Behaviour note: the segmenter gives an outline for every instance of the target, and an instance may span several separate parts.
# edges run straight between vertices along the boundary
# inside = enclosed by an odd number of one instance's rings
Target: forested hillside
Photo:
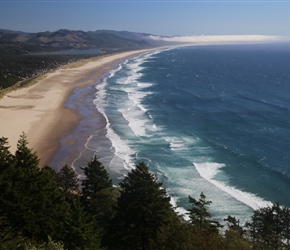
[[[4,55],[0,57],[0,90],[8,88],[21,81],[23,81],[23,85],[31,79],[44,73],[57,68],[63,65],[77,61],[83,59],[87,59],[97,55]]]
[[[141,49],[161,45],[150,39],[150,35],[141,33],[109,31],[104,30],[87,32],[62,29],[54,32],[46,32],[32,33],[18,32],[7,30],[0,30],[0,90],[7,88],[22,80],[33,77],[45,72],[56,68],[62,65],[82,59],[96,56],[96,53],[89,54],[86,50],[99,50],[100,54],[114,53],[120,51]],[[65,54],[63,51],[74,51],[80,52],[74,55]],[[55,52],[60,52],[59,54]]]
[[[64,249],[77,250],[81,249],[138,250],[181,249],[179,250],[199,249],[290,249],[290,212],[288,208],[281,207],[277,204],[253,212],[251,221],[242,226],[237,218],[230,216],[225,219],[226,226],[222,227],[220,223],[212,220],[208,208],[211,204],[202,192],[199,197],[189,197],[189,222],[177,214],[170,203],[170,199],[166,191],[155,175],[151,173],[145,163],[138,163],[135,168],[121,181],[118,187],[113,186],[106,168],[95,157],[82,168],[85,178],[81,180],[70,166],[63,166],[58,173],[49,167],[40,169],[38,165],[39,159],[29,146],[25,134],[21,134],[15,154],[10,154],[6,138],[0,137],[0,249]]]
[[[156,43],[149,38],[150,34],[130,32],[123,32],[103,30],[95,31],[89,31],[87,32],[79,30],[71,30],[61,29],[54,32],[44,32],[32,33],[18,32],[6,30],[0,30],[0,54],[14,53],[25,54],[32,52],[51,51],[68,50],[101,49],[99,50],[111,49],[118,50],[127,49],[132,49],[150,47]],[[16,49],[13,52],[12,48]]]

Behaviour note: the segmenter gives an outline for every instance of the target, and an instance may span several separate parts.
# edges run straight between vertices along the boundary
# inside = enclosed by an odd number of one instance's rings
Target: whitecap
[[[256,210],[262,207],[266,207],[272,204],[271,203],[271,202],[265,200],[251,193],[242,191],[235,188],[236,187],[229,186],[222,182],[215,180],[214,178],[221,170],[221,168],[225,167],[225,165],[220,163],[210,162],[206,162],[200,163],[194,162],[193,165],[198,172],[201,177],[209,182],[215,186],[222,191],[228,194],[232,197],[253,209]]]

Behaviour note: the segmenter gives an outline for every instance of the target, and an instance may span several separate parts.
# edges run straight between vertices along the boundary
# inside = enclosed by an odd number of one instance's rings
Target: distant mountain
[[[0,54],[24,54],[34,52],[36,52],[66,50],[98,49],[103,50],[126,50],[153,47],[161,44],[151,39],[152,35],[150,34],[132,32],[122,31],[114,31],[106,30],[90,31],[86,32],[78,30],[69,30],[63,29],[53,32],[49,32],[27,33],[23,32],[0,29]]]
[[[56,68],[64,64],[95,56],[97,54],[91,53],[86,54],[88,50],[99,50],[105,53],[154,47],[164,45],[158,40],[154,39],[152,35],[148,34],[123,31],[116,31],[102,30],[85,32],[78,30],[69,30],[63,29],[53,32],[46,32],[30,33],[18,31],[14,31],[5,29],[0,29],[0,94],[2,89],[8,88],[16,84],[24,84],[25,80]],[[67,54],[63,53],[64,50],[77,50],[78,53],[71,53]],[[61,53],[46,53],[49,52],[60,52]],[[83,54],[80,50],[86,50]]]
[[[151,42],[151,38],[152,34],[142,33],[133,32],[123,31],[104,30],[103,30],[98,30],[92,33],[99,34],[105,34],[103,33],[112,34],[126,39],[139,40],[150,40]]]
[[[0,32],[4,32],[17,33],[26,33],[21,31],[16,31],[5,29],[0,29]]]

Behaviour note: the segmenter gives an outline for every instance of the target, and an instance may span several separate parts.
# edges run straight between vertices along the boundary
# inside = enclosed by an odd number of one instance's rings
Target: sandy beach
[[[26,132],[29,145],[41,159],[40,167],[45,166],[51,159],[58,148],[60,139],[71,131],[83,117],[75,111],[66,107],[65,104],[72,93],[77,88],[84,88],[93,83],[111,69],[118,63],[129,57],[135,56],[148,50],[133,51],[124,52],[99,58],[94,61],[90,61],[81,66],[69,68],[65,67],[60,68],[53,72],[45,74],[45,77],[30,87],[18,89],[4,96],[0,101],[0,136],[8,138],[11,153],[15,153],[19,137],[22,132]]]

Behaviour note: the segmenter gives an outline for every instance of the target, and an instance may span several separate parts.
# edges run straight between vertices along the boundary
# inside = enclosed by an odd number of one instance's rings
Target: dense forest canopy
[[[73,169],[67,165],[63,166],[60,171],[56,172],[49,167],[39,168],[39,158],[29,146],[24,132],[19,139],[15,154],[10,153],[6,138],[0,137],[0,249],[62,249],[79,250],[91,249],[126,250],[189,249],[290,249],[290,210],[277,204],[254,211],[250,222],[241,225],[239,219],[229,215],[224,221],[224,226],[219,222],[213,221],[207,207],[213,204],[206,199],[206,195],[202,193],[196,198],[189,196],[189,203],[191,207],[188,212],[190,218],[188,221],[176,213],[170,202],[170,198],[155,174],[151,173],[146,163],[138,163],[135,168],[125,176],[118,187],[113,186],[108,172],[96,156],[82,168],[85,176],[85,180],[79,180]]]

